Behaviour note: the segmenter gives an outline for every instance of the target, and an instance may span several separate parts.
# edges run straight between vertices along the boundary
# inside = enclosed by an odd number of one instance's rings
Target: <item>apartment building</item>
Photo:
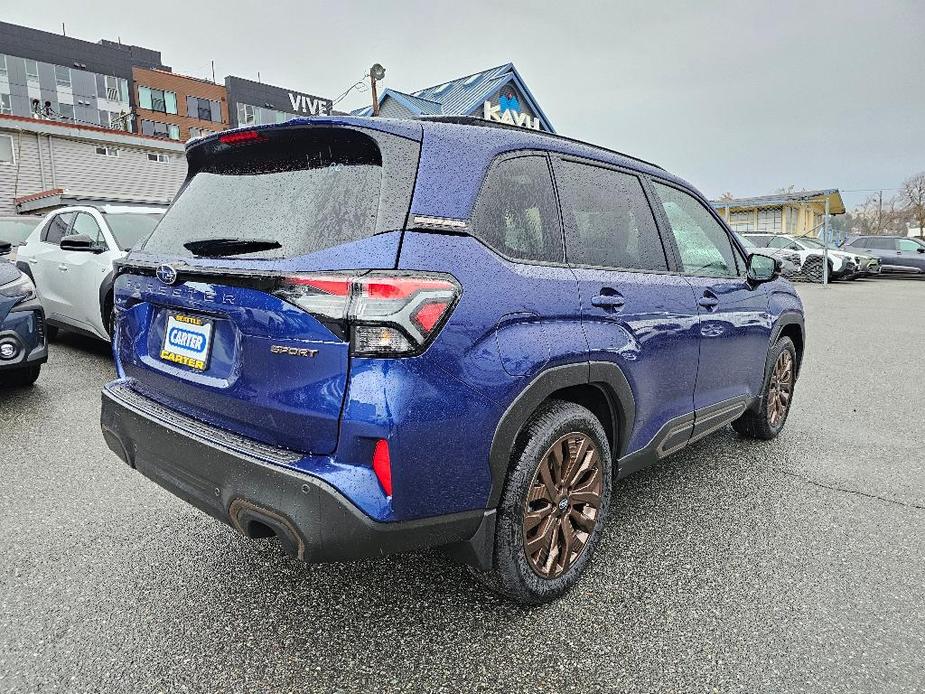
[[[133,66],[170,70],[161,63],[160,52],[105,40],[95,43],[0,21],[0,115],[10,115],[131,131],[134,100],[131,87]]]
[[[182,141],[198,136],[226,129],[229,124],[229,113],[226,87],[201,79],[177,74],[169,71],[136,67],[132,70],[136,103],[136,131],[144,135]]]

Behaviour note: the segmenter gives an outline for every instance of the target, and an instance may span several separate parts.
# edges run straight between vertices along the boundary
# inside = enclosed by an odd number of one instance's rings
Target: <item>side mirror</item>
[[[752,253],[748,258],[748,263],[747,276],[748,280],[755,284],[771,281],[780,276],[782,265],[780,260],[771,257]]]
[[[60,248],[63,250],[98,253],[103,250],[89,236],[82,234],[76,234],[63,237],[60,243]]]
[[[925,247],[920,247],[916,249],[918,253],[922,253],[925,254]]]
[[[12,246],[11,242],[0,240],[0,256],[9,254],[12,250]]]

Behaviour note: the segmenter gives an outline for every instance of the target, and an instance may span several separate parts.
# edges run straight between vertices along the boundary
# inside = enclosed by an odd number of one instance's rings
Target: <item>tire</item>
[[[732,423],[733,429],[742,436],[764,440],[774,439],[782,430],[788,417],[793,395],[797,369],[796,352],[793,342],[787,337],[783,337],[771,348],[769,355],[770,368],[765,378],[759,407],[754,410],[748,410],[738,419]],[[789,376],[783,379],[783,374],[787,371],[789,362]]]
[[[34,365],[11,371],[0,376],[0,383],[14,387],[25,387],[30,386],[38,379],[41,369],[41,365]]]
[[[541,604],[559,597],[575,584],[588,564],[599,541],[609,508],[612,481],[610,448],[602,424],[587,408],[568,402],[552,400],[535,412],[519,437],[498,509],[494,546],[494,569],[488,572],[473,571],[477,578],[491,589],[512,600],[527,605]],[[558,468],[556,450],[563,461]],[[574,467],[579,459],[585,462]],[[582,457],[581,449],[589,452]]]

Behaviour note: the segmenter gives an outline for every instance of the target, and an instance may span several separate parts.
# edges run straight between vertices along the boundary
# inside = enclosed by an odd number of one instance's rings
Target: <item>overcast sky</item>
[[[214,58],[218,82],[228,73],[263,81],[325,97],[336,97],[378,60],[388,69],[384,85],[408,92],[512,60],[558,132],[649,159],[690,180],[711,198],[729,190],[738,196],[767,193],[792,184],[800,188],[838,187],[844,190],[898,187],[904,177],[925,170],[925,7],[923,0],[799,2],[556,2],[499,0],[463,2],[229,2],[85,3],[44,0],[30,3],[12,3],[3,10],[3,20],[57,32],[65,22],[68,35],[95,41],[103,37],[161,50],[164,63],[180,73],[207,77]],[[352,93],[339,107],[365,106],[369,93]],[[844,194],[849,205],[861,200],[865,193]]]

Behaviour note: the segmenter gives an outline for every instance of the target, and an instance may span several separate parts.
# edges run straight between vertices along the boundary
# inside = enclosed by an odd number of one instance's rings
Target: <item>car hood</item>
[[[0,260],[0,286],[18,279],[21,274],[20,270],[11,262],[4,258]]]

